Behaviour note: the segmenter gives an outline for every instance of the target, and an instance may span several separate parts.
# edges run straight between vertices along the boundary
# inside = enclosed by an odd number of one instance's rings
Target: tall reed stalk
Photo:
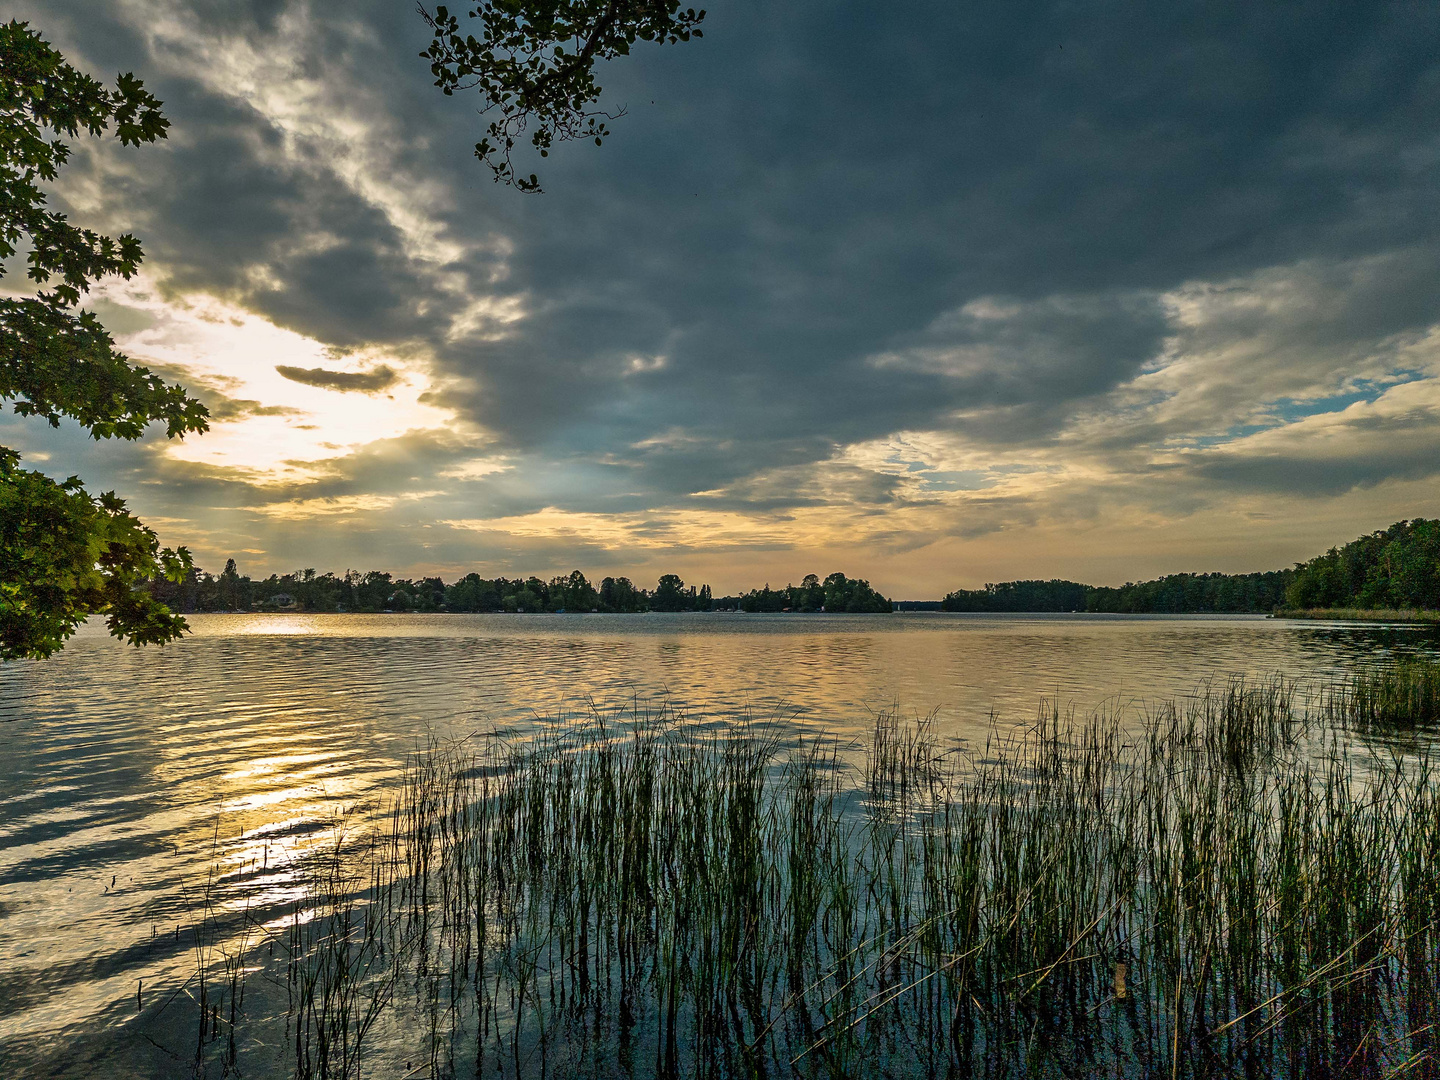
[[[1440,954],[1440,778],[1429,750],[1383,758],[1360,752],[1336,721],[1373,722],[1388,690],[1357,682],[1311,715],[1298,708],[1288,683],[1236,683],[1132,717],[1103,716],[1081,723],[1048,706],[1028,732],[970,755],[944,745],[931,726],[880,714],[861,759],[827,740],[782,744],[772,729],[743,723],[716,733],[661,717],[555,725],[534,741],[423,751],[411,763],[384,832],[353,862],[364,876],[327,882],[322,915],[294,929],[290,979],[296,1076],[358,1077],[369,1035],[420,1075],[732,1077],[965,1076],[1437,1076],[1435,980]]]

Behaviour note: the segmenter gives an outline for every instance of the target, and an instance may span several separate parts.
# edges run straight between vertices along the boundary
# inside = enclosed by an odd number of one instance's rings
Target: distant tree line
[[[1116,587],[1098,587],[1061,579],[1019,581],[988,584],[981,590],[955,590],[941,601],[942,610],[978,612],[1215,613],[1270,612],[1281,606],[1294,570],[1237,575],[1214,573],[1168,575],[1158,579]]]
[[[1215,573],[1181,573],[1119,587],[1098,587],[1065,580],[1031,580],[988,584],[982,590],[958,590],[947,595],[941,603],[942,610],[980,612],[1190,613],[1269,613],[1282,606],[1285,590],[1295,571],[1286,570],[1238,575]]]
[[[151,594],[174,610],[187,613],[263,610],[293,610],[317,612],[612,612],[741,610],[754,612],[791,611],[890,612],[893,603],[873,590],[868,582],[834,573],[822,580],[807,574],[801,585],[773,591],[768,585],[739,595],[715,598],[709,585],[689,586],[676,574],[662,575],[652,591],[637,586],[627,577],[604,577],[596,586],[580,570],[552,578],[485,578],[474,572],[447,584],[439,577],[397,578],[383,571],[318,573],[312,567],[258,580],[241,574],[233,557],[217,576],[195,566],[179,582],[161,579],[148,582]]]
[[[946,595],[941,604],[942,610],[969,612],[1067,612],[1087,610],[1086,595],[1093,587],[1059,579],[1050,580],[1026,580],[987,584],[980,590],[957,590]]]
[[[1096,587],[1087,596],[1087,610],[1095,612],[1126,613],[1259,613],[1272,612],[1283,605],[1284,593],[1293,571],[1279,570],[1235,575],[1212,573],[1169,575],[1150,581],[1125,585],[1117,588]]]
[[[977,612],[1210,613],[1260,613],[1321,608],[1382,609],[1440,609],[1440,521],[1419,519],[1399,522],[1289,569],[1244,574],[1182,573],[1118,587],[1098,587],[1065,580],[1026,580],[987,584],[983,589],[951,591],[940,604],[943,611]]]
[[[873,590],[867,580],[849,579],[842,573],[829,574],[822,582],[816,575],[806,575],[799,586],[787,585],[784,589],[772,590],[767,583],[763,589],[753,590],[737,599],[739,609],[748,612],[816,611],[861,613],[870,612],[889,612],[895,609],[893,602]]]

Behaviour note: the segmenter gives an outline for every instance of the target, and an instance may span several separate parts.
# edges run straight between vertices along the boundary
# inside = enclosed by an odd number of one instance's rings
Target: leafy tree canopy
[[[49,210],[43,185],[54,181],[72,152],[68,139],[112,133],[125,146],[164,139],[168,125],[157,101],[132,74],[120,75],[113,90],[74,68],[26,22],[12,21],[0,27],[0,261],[26,247],[27,275],[39,288],[35,296],[0,298],[0,395],[19,415],[43,417],[57,428],[63,416],[77,421],[96,438],[138,439],[151,422],[163,422],[170,437],[207,430],[207,412],[200,403],[116,351],[112,339],[92,313],[76,309],[93,282],[110,275],[131,278],[142,260],[141,244],[130,234],[114,239],[71,224],[64,215]],[[62,483],[20,468],[16,451],[0,449],[0,659],[49,656],[89,614],[105,612],[111,633],[137,645],[172,640],[185,631],[185,623],[139,585],[148,578],[182,578],[191,564],[188,551],[161,549],[154,533],[128,513],[113,492],[92,497],[74,476]]]
[[[1334,608],[1383,609],[1440,609],[1440,520],[1419,518],[1395,523],[1388,528],[1357,539],[1296,566],[1285,597],[1287,607],[1295,609]]]
[[[528,130],[531,144],[545,158],[555,142],[590,138],[599,146],[609,132],[604,121],[617,119],[624,110],[611,113],[594,108],[602,91],[594,76],[594,63],[628,54],[637,41],[674,44],[700,36],[705,10],[681,9],[678,0],[482,0],[466,9],[467,26],[444,5],[431,13],[422,5],[418,8],[433,32],[432,44],[421,56],[430,60],[435,83],[446,96],[475,89],[483,101],[481,112],[493,115],[484,138],[475,146],[475,156],[492,170],[495,179],[529,193],[541,190],[537,176],[517,176],[512,166],[512,152]]]
[[[738,598],[739,609],[750,612],[814,611],[860,613],[891,612],[894,606],[891,600],[876,592],[862,579],[849,579],[841,572],[829,574],[822,582],[815,574],[806,574],[800,586],[788,585],[783,589],[772,590],[768,584],[763,589],[753,590]]]
[[[143,587],[147,579],[159,574],[179,581],[190,567],[188,553],[160,549],[154,534],[126,511],[123,502],[111,492],[92,498],[75,477],[59,484],[38,473],[14,468],[14,452],[0,448],[0,565],[5,577],[0,589],[0,657],[43,656],[55,651],[89,613],[105,612],[111,632],[138,645],[172,640],[185,625]]]
[[[660,577],[650,603],[651,609],[659,611],[678,611],[694,608],[693,598],[684,595],[685,582],[676,574],[665,574]]]

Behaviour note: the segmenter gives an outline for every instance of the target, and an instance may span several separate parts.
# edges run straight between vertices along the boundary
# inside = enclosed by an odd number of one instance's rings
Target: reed
[[[1440,786],[1430,753],[1372,755],[1341,721],[1370,724],[1390,715],[1369,702],[1432,701],[1353,682],[1314,711],[1299,708],[1290,684],[1237,682],[1134,716],[1104,715],[1080,722],[1047,705],[1029,730],[970,754],[943,743],[931,725],[882,712],[861,752],[829,740],[783,741],[775,728],[744,722],[716,732],[662,712],[621,724],[613,715],[551,725],[535,740],[427,749],[412,760],[382,833],[332,860],[339,871],[292,935],[289,966],[296,1076],[357,1077],[372,1043],[417,1075],[734,1077],[953,1076],[1440,1076],[1434,1042],[1440,907]]]
[[[347,851],[343,835],[337,835],[327,858],[319,859],[305,899],[296,903],[287,930],[286,949],[289,1041],[293,1050],[293,1076],[300,1080],[348,1080],[359,1077],[366,1037],[392,999],[400,967],[387,962],[387,938],[397,937],[395,929],[387,924],[388,910],[370,901],[385,897],[396,888],[394,873],[398,861],[379,848],[384,839],[372,836],[359,858]]]
[[[1332,699],[1332,708],[1343,721],[1358,725],[1388,729],[1433,726],[1440,722],[1440,662],[1427,658],[1406,658],[1354,675],[1342,685]]]
[[[244,1010],[247,977],[256,943],[256,929],[248,900],[233,911],[222,901],[219,862],[221,846],[218,818],[210,842],[210,868],[196,888],[186,890],[182,899],[190,917],[184,944],[195,959],[191,976],[171,993],[151,1016],[165,1013],[167,1006],[183,995],[194,1005],[194,1053],[191,1065],[192,1076],[207,1076],[210,1065],[218,1065],[222,1077],[238,1074],[237,1030]],[[142,982],[137,985],[137,1011],[143,1011]],[[176,947],[182,947],[181,928],[177,923],[175,934]],[[178,1061],[178,1054],[160,1048]]]

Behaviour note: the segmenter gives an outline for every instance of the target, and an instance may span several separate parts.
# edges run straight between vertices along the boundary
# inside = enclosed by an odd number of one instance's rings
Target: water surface
[[[163,649],[130,650],[91,625],[50,662],[0,664],[0,1076],[188,1075],[191,1048],[176,1045],[166,1017],[183,1007],[195,963],[183,931],[197,916],[206,875],[218,865],[226,903],[273,910],[298,891],[293,867],[311,845],[331,842],[337,819],[361,816],[394,781],[407,753],[427,739],[456,740],[495,730],[521,737],[542,717],[665,699],[697,721],[725,724],[742,715],[779,721],[787,732],[864,733],[873,711],[898,704],[908,712],[933,716],[942,733],[974,743],[1032,719],[1042,695],[1078,709],[1144,705],[1240,674],[1326,680],[1399,651],[1437,651],[1433,630],[1232,617],[982,616],[919,613],[888,616],[801,615],[196,616],[191,638]]]

